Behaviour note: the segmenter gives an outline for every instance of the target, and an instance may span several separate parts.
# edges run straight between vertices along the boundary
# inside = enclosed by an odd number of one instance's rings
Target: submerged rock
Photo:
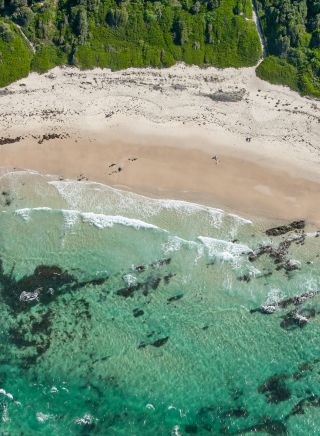
[[[288,330],[296,328],[302,328],[307,324],[310,319],[315,317],[316,313],[315,309],[304,309],[300,311],[299,312],[294,310],[288,313],[284,316],[282,321],[279,325],[284,329]]]
[[[266,433],[270,435],[278,436],[282,436],[289,435],[286,425],[281,421],[277,420],[273,420],[269,417],[265,417],[262,421],[252,426],[242,429],[237,434],[251,433],[262,432]]]
[[[140,309],[137,308],[133,310],[133,316],[136,318],[141,316],[144,315],[144,311],[141,309]]]
[[[139,349],[144,348],[149,345],[158,348],[166,344],[169,338],[168,336],[163,338],[158,339],[153,342],[149,343],[144,342],[140,343],[138,347]]]
[[[177,301],[183,298],[184,294],[179,294],[168,298],[167,301],[168,303],[172,302]]]
[[[198,432],[198,426],[194,424],[187,424],[189,425],[185,425],[185,432],[188,434],[197,434]]]
[[[281,374],[279,375],[275,375],[269,378],[258,388],[258,392],[265,395],[269,403],[276,403],[284,401],[290,399],[291,395],[290,391],[285,382],[288,378],[288,374]]]
[[[291,305],[297,306],[302,304],[308,300],[313,298],[319,295],[319,291],[311,291],[296,296],[290,297],[280,300],[274,304],[264,305],[260,306],[259,308],[251,309],[250,312],[251,313],[272,314],[278,309],[282,309],[286,308]],[[314,312],[312,310],[308,312],[308,309],[305,309],[309,315]],[[298,312],[301,314],[303,311]],[[298,313],[293,311],[292,313]],[[315,316],[315,312],[314,314],[313,316]]]

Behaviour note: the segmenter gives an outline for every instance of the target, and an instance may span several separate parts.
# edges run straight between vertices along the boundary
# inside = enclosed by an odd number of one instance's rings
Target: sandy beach
[[[157,197],[183,199],[219,207],[248,216],[260,216],[277,219],[305,218],[314,223],[320,224],[319,190],[320,186],[320,146],[320,102],[304,98],[286,88],[271,85],[256,78],[253,69],[202,70],[196,67],[178,66],[164,70],[149,69],[114,72],[106,70],[81,71],[69,68],[57,68],[42,76],[34,74],[0,91],[0,167],[5,168],[24,168],[55,175],[59,178],[87,179]]]

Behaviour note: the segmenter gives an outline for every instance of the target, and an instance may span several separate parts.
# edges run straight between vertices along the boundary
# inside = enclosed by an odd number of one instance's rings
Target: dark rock
[[[157,261],[152,263],[150,266],[154,268],[157,268],[165,265],[169,265],[170,264],[172,259],[170,258],[164,258],[166,259],[161,259]]]
[[[238,407],[240,408],[232,409],[231,409],[225,412],[224,416],[227,417],[236,417],[234,418],[248,417],[249,415],[248,411],[244,408],[242,407]]]
[[[266,397],[268,402],[275,404],[290,399],[291,395],[290,391],[285,382],[288,378],[288,375],[284,374],[275,375],[266,380],[258,389],[258,392],[264,394]]]
[[[245,274],[243,275],[237,278],[239,279],[237,280],[248,283],[251,281],[251,278],[249,274]]]
[[[116,292],[116,294],[125,298],[132,297],[136,291],[140,289],[141,286],[139,285],[133,285],[128,287],[120,289]]]
[[[166,344],[169,338],[170,337],[164,337],[166,338],[162,338],[157,340],[150,344],[151,345],[158,348],[159,347],[160,347]]]
[[[310,291],[297,296],[285,298],[273,304],[268,305],[264,305],[258,308],[252,309],[251,308],[250,313],[272,314],[278,309],[282,309],[286,308],[291,305],[297,306],[302,304],[306,301],[315,297],[319,295],[319,291]],[[303,316],[301,310],[299,315]],[[310,317],[312,312],[308,312]],[[292,314],[295,312],[289,312]]]
[[[284,316],[282,321],[279,325],[284,329],[289,330],[297,328],[302,328],[308,323],[309,319],[315,317],[316,313],[314,309],[304,309],[298,312],[295,310],[291,311]]]
[[[250,427],[245,428],[240,430],[238,434],[248,433],[263,432],[271,435],[278,436],[284,436],[289,435],[286,425],[282,422],[277,420],[273,420],[267,417],[263,419],[263,421]]]
[[[188,424],[186,425],[185,426],[185,432],[188,434],[197,434],[198,430],[198,429],[197,425],[193,424]]]
[[[143,342],[140,343],[138,347],[139,349],[147,347],[148,345],[153,346],[158,348],[166,344],[169,338],[170,337],[166,337],[158,339],[153,342],[149,343]]]
[[[179,294],[172,297],[169,297],[167,300],[168,303],[180,300],[182,297],[183,299],[184,294]]]
[[[161,278],[159,277],[155,278],[152,278],[149,282],[149,284],[153,290],[156,290],[159,286],[161,282]]]
[[[164,282],[167,286],[169,284],[171,280],[176,274],[169,273],[169,274],[163,277]]]
[[[312,395],[306,398],[299,401],[293,408],[289,416],[297,415],[306,413],[305,412],[305,408],[308,407],[320,407],[320,399],[317,395],[313,394]]]
[[[301,230],[305,228],[305,221],[303,220],[298,220],[300,221],[295,221],[287,225],[280,226],[266,230],[266,234],[269,236],[279,236],[287,233],[294,230]]]
[[[133,310],[133,314],[135,318],[139,317],[143,315],[144,315],[144,311],[141,309],[136,308],[136,309]]]
[[[140,272],[144,272],[146,269],[147,268],[143,265],[141,265],[136,267],[135,266],[135,270],[140,273]]]

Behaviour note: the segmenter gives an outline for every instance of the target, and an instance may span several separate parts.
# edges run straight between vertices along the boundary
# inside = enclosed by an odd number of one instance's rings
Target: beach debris
[[[88,181],[88,177],[87,177],[83,174],[82,173],[77,177],[77,181]]]
[[[123,170],[122,166],[118,166],[115,170],[108,174],[110,176],[114,174],[116,174],[122,171]],[[109,165],[109,168],[112,168],[116,166],[118,164],[113,164]]]
[[[246,89],[243,88],[238,90],[232,91],[224,91],[221,89],[216,92],[212,94],[202,94],[202,96],[208,97],[213,100],[215,101],[222,102],[239,102],[242,100],[246,93]]]
[[[2,196],[4,200],[4,205],[6,206],[10,206],[12,202],[12,197],[11,199],[10,193],[9,191],[3,190],[1,193]]]
[[[132,157],[127,159],[131,162],[137,161],[139,159],[136,157]]]
[[[49,134],[46,134],[42,135],[38,141],[38,144],[42,144],[45,140],[46,141],[54,139],[64,139],[68,137],[70,135],[66,134],[62,134],[53,133]]]
[[[0,137],[0,145],[12,144],[13,143],[19,142],[24,138],[20,136],[19,136],[14,138],[4,137]]]

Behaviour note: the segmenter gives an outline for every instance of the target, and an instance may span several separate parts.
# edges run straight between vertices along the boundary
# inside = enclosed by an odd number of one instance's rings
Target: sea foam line
[[[235,243],[228,241],[217,239],[209,237],[199,236],[198,240],[207,248],[209,256],[221,258],[223,260],[228,261],[232,261],[244,254],[248,254],[252,252],[252,249],[246,245],[242,244]]]
[[[63,214],[65,222],[68,227],[74,225],[79,220],[94,226],[100,229],[109,228],[117,224],[132,227],[138,230],[141,229],[150,229],[166,231],[161,229],[157,226],[140,220],[117,215],[111,215],[99,214],[91,212],[81,212],[76,210],[58,209],[54,209],[47,207],[38,207],[34,208],[24,208],[15,210],[15,214],[21,216],[25,221],[29,221],[32,213],[42,211],[54,212]]]
[[[143,213],[145,217],[153,216],[164,210],[174,210],[179,213],[188,214],[192,214],[204,212],[208,214],[211,220],[211,224],[216,227],[220,226],[224,217],[229,217],[235,220],[239,224],[252,224],[252,221],[232,213],[228,213],[221,209],[182,200],[166,199],[157,199],[148,197],[143,195],[121,190],[101,183],[89,181],[82,181],[81,183],[69,180],[63,181],[49,181],[48,184],[54,186],[63,199],[72,207],[79,208],[79,201],[81,202],[83,198],[84,189],[91,186],[93,190],[107,193],[111,193],[117,197],[116,205],[127,210]],[[96,207],[102,207],[100,205]],[[106,206],[108,205],[106,201]]]

